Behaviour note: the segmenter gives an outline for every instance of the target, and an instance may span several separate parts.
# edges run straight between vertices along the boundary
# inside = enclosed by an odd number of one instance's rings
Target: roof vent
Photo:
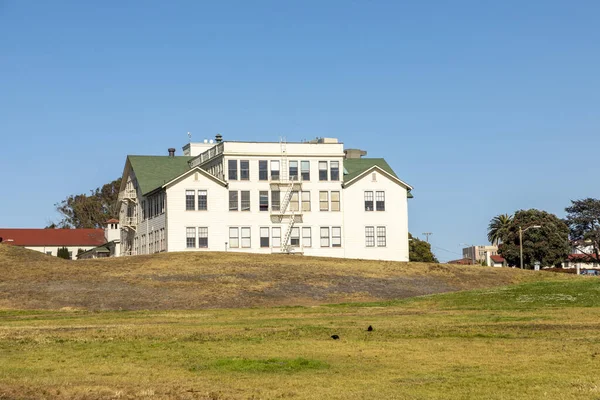
[[[217,134],[215,137],[215,142],[217,143],[221,143],[222,141],[222,136],[221,134]]]
[[[362,157],[366,155],[367,153],[366,151],[358,149],[348,149],[344,150],[346,160],[347,159],[357,159]]]
[[[170,148],[168,149],[169,157],[174,157],[176,149],[174,148]]]

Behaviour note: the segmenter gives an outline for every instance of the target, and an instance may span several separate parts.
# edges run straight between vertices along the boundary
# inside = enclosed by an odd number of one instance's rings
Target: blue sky
[[[461,243],[486,243],[486,227],[491,217],[524,208],[538,208],[563,216],[570,199],[600,196],[597,155],[600,147],[600,28],[600,2],[594,1],[307,1],[131,2],[30,1],[0,0],[0,177],[0,227],[41,227],[59,218],[52,206],[70,194],[86,192],[120,176],[127,154],[165,154],[168,147],[182,148],[189,130],[198,141],[222,133],[225,139],[275,141],[282,135],[292,142],[322,136],[339,138],[348,146],[367,150],[369,157],[385,157],[401,178],[416,188],[409,204],[409,230],[417,236],[430,231],[434,251],[442,261],[459,257]]]

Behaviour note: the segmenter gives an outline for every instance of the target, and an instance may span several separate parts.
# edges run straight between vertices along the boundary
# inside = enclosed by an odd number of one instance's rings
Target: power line
[[[426,236],[426,240],[428,244],[429,242],[429,236],[433,234],[432,232],[423,232],[425,233],[421,233]]]

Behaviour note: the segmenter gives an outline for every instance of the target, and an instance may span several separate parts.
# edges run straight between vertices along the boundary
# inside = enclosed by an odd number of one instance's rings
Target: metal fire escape
[[[293,252],[293,247],[290,242],[293,229],[296,222],[302,222],[302,213],[300,203],[300,198],[301,182],[298,178],[298,175],[289,177],[289,166],[287,150],[287,144],[285,138],[282,138],[280,142],[281,152],[281,161],[280,178],[278,182],[272,182],[280,191],[284,193],[282,198],[280,198],[280,205],[279,210],[272,210],[272,214],[278,222],[285,224],[280,250],[282,252],[289,253]],[[294,192],[298,193],[298,210],[294,210],[290,205]]]

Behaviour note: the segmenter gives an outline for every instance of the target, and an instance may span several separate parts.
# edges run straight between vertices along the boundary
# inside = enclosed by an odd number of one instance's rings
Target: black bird
[[[373,328],[370,324],[369,327],[368,326],[367,331],[371,332],[372,330],[373,332]]]
[[[337,340],[339,339],[339,336],[335,334],[331,336],[332,339]]]

